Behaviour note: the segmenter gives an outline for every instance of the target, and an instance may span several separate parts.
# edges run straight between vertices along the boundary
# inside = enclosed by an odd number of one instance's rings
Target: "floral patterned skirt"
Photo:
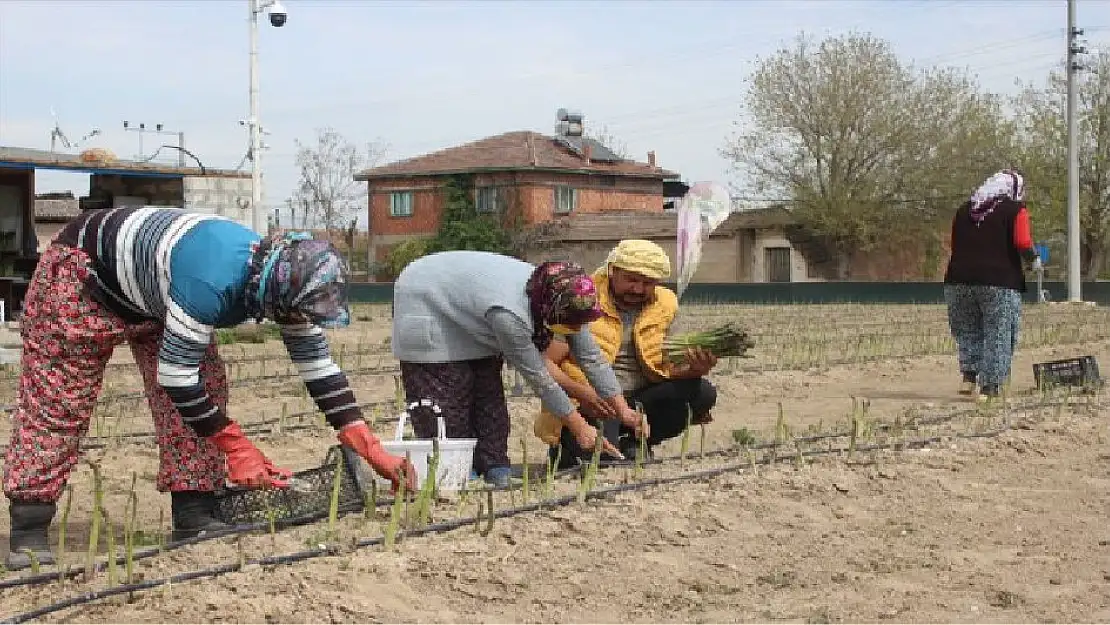
[[[3,481],[4,492],[12,501],[56,502],[78,460],[80,442],[88,430],[109,360],[116,346],[128,342],[143,379],[160,451],[160,465],[156,487],[161,491],[197,490],[210,492],[222,484],[226,472],[223,454],[184,424],[168,396],[157,383],[157,365],[163,326],[156,321],[131,326],[90,296],[83,284],[89,275],[89,259],[83,251],[56,244],[48,248],[41,257],[26,295],[21,323],[22,344],[21,375],[10,443],[6,454]],[[200,369],[209,394],[218,405],[225,408],[228,397],[225,370],[213,342]]]

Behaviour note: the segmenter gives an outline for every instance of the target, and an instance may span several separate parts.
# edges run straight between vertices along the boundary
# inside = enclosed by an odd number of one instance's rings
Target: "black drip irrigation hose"
[[[134,551],[132,555],[132,561],[137,562],[192,545],[214,540],[269,529],[269,522],[245,524],[217,532],[208,532],[194,537],[168,542],[163,545]],[[79,565],[60,571],[33,574],[0,581],[0,590],[29,586],[34,586],[66,579],[79,577],[85,573],[85,566]],[[323,512],[280,520],[275,520],[274,525],[275,530],[284,529],[306,525],[319,521],[327,517],[329,513]],[[346,505],[338,508],[339,513],[344,515],[361,511],[361,506]],[[109,559],[95,563],[94,572],[107,571]],[[126,564],[126,556],[116,556],[115,563],[121,566]],[[379,508],[391,505],[391,499],[378,504]]]
[[[137,551],[132,554],[132,561],[139,561],[191,545],[218,539],[241,535],[269,528],[269,522],[257,522],[177,541],[172,541],[160,546]],[[750,452],[771,450],[783,447],[783,443],[767,442],[743,446],[695,452],[640,461],[640,466],[655,466],[676,462],[734,455],[738,452]],[[39,573],[0,581],[0,590],[26,586],[39,585],[56,581],[61,577],[72,578],[84,574],[84,566],[76,566],[63,572]],[[949,423],[963,417],[978,416],[975,408],[932,417],[919,418],[902,425],[908,432],[923,427]],[[321,512],[308,515],[275,521],[274,529],[284,529],[313,523],[326,517],[327,513]],[[792,437],[790,442],[807,443],[850,437],[851,432],[831,432],[822,434]],[[1010,414],[1060,405],[1063,401],[1041,402],[1011,407]],[[579,474],[587,468],[581,464],[553,472],[553,477],[557,479]],[[631,461],[603,461],[598,469],[626,469],[635,466]],[[480,493],[490,489],[499,492],[517,492],[523,489],[519,486],[504,488],[487,488],[467,491],[471,493]],[[339,513],[343,515],[364,511],[361,505],[339,506]],[[377,509],[388,508],[392,503],[392,498],[385,497],[377,501]],[[881,423],[874,426],[874,431],[885,431],[895,428],[893,424]],[[94,571],[102,571],[108,568],[108,559],[95,564]],[[788,452],[780,458],[797,458],[797,452]],[[116,556],[117,565],[125,564],[124,556]],[[1009,428],[1009,421],[1004,421],[1004,428]],[[934,437],[927,440],[937,440],[943,437]],[[866,450],[861,446],[858,451]]]
[[[238,536],[260,531],[268,531],[270,526],[268,520],[254,523],[242,524],[228,529],[215,532],[208,532],[189,538],[168,542],[163,545],[134,551],[132,555],[132,562],[137,562],[189,546],[219,539]],[[41,585],[57,581],[62,578],[75,578],[85,573],[85,565],[78,565],[65,570],[34,574],[8,579],[0,580],[0,590],[22,587]],[[327,518],[329,512],[318,512],[310,514],[278,520],[273,523],[275,531],[307,525]],[[337,511],[340,516],[365,512],[364,504],[339,505]],[[488,490],[496,492],[513,492],[522,491],[522,487],[489,487],[465,491],[470,494],[483,493]],[[553,472],[553,477],[557,479],[580,473],[584,467],[576,466]],[[380,497],[374,509],[388,509],[393,503],[393,497]],[[108,570],[109,558],[94,564],[94,573]],[[126,555],[115,556],[116,564],[122,566],[126,564]],[[663,461],[657,459],[643,464],[658,464]],[[719,455],[716,451],[711,455]]]
[[[270,556],[186,572],[159,579],[114,586],[103,590],[84,593],[64,600],[5,618],[1,623],[22,623],[64,610],[115,596],[149,590],[170,584],[215,577],[240,570],[246,566],[273,566],[293,563],[323,557],[339,555],[344,552],[337,545],[273,556]],[[810,457],[849,453],[848,447],[822,450],[801,451],[788,457],[775,458],[756,463],[751,461],[667,477],[653,478],[640,481],[598,488],[585,493],[585,500],[595,500],[627,492],[691,481],[710,479],[729,473],[747,471],[755,464],[769,464],[790,461],[799,456]],[[574,494],[495,511],[487,517],[471,516],[430,524],[420,528],[399,531],[395,538],[401,539],[451,531],[479,523],[484,519],[501,519],[566,506],[579,500],[579,495]],[[970,439],[995,437],[1008,430],[1008,425],[990,431],[970,434],[954,434],[948,437],[937,436],[896,443],[879,443],[857,447],[854,451],[858,453],[873,451],[918,449],[948,438]],[[354,549],[383,545],[385,536],[363,539],[354,544]]]

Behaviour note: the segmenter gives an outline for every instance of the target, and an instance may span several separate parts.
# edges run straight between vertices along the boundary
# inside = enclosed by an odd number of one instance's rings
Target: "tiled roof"
[[[36,199],[34,215],[36,221],[67,221],[75,217],[80,214],[81,210],[77,199]]]
[[[560,171],[666,179],[678,178],[678,174],[646,163],[627,160],[612,162],[601,162],[589,159],[558,142],[555,138],[531,131],[516,131],[502,134],[408,159],[365,170],[356,175],[356,180],[401,176],[416,176],[439,175],[480,171],[533,170]]]

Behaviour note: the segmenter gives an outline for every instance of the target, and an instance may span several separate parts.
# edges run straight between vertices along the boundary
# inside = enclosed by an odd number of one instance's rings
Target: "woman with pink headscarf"
[[[504,364],[512,365],[535,391],[544,407],[561,420],[583,448],[592,449],[597,435],[550,373],[543,353],[556,335],[563,335],[599,397],[628,422],[640,423],[625,401],[615,375],[586,326],[601,315],[595,286],[589,275],[576,263],[553,261],[535,265],[507,256],[488,252],[459,250],[425,256],[407,265],[394,283],[393,353],[400,362],[402,382],[409,402],[429,400],[440,406],[448,438],[477,438],[472,470],[495,487],[509,486],[511,474],[508,452],[510,421],[501,374]],[[437,424],[427,409],[411,414],[414,433],[421,438],[435,437]],[[602,450],[619,458],[621,453],[605,439]]]

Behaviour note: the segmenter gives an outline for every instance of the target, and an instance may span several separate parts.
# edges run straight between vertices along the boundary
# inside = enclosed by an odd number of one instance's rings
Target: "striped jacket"
[[[164,326],[158,364],[158,380],[186,422],[204,437],[224,428],[229,418],[211,401],[200,378],[200,365],[208,346],[214,342],[215,329],[235,326],[247,320],[244,296],[252,247],[261,239],[254,231],[225,218],[172,208],[135,207],[87,211],[61,230],[55,242],[82,249],[90,258],[90,275],[87,286],[94,298],[130,323],[158,319]],[[362,416],[345,376],[332,359],[324,331],[311,324],[288,324],[279,326],[283,342],[315,402],[336,429]]]

